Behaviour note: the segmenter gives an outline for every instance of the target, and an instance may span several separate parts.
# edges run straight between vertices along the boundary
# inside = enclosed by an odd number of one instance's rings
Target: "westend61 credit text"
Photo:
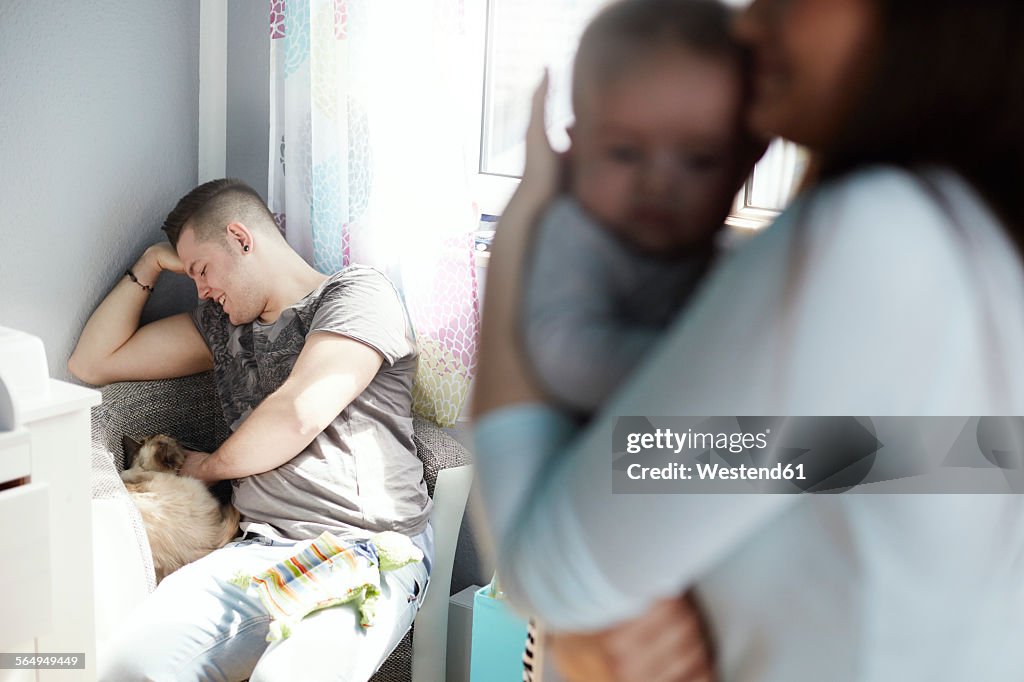
[[[767,447],[771,428],[755,433],[700,432],[689,428],[684,432],[677,432],[670,429],[660,428],[652,431],[628,434],[626,440],[626,451],[631,454],[637,454],[646,450],[670,451],[677,455],[684,450],[701,452],[715,450],[720,452],[739,453],[752,450],[762,450]],[[780,462],[770,466],[754,466],[743,464],[736,466],[713,462],[687,464],[676,462],[658,466],[646,466],[635,461],[626,468],[626,475],[633,480],[760,480],[806,480],[803,464],[784,464]]]
[[[1024,416],[745,416],[616,416],[611,433],[611,491],[617,494],[888,494],[1009,493],[1024,494]]]
[[[639,480],[717,480],[806,480],[803,464],[784,464],[778,463],[769,467],[759,467],[742,464],[738,466],[725,466],[717,464],[707,464],[697,463],[690,465],[675,463],[660,467],[645,467],[636,462],[627,467],[626,472],[630,479]]]

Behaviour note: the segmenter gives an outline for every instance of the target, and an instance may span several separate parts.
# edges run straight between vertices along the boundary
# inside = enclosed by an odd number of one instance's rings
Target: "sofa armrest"
[[[417,455],[423,464],[424,472],[424,479],[428,488],[428,493],[432,498],[438,472],[444,469],[471,464],[471,458],[469,452],[457,441],[437,425],[423,417],[413,416],[414,440],[417,451]]]

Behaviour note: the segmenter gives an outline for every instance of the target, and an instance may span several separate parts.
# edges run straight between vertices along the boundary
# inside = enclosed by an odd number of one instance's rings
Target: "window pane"
[[[748,189],[746,203],[747,207],[772,210],[782,210],[793,196],[806,167],[807,155],[805,150],[792,143],[778,139],[772,142],[763,158],[755,167]]]
[[[482,144],[480,172],[516,176],[521,176],[524,159],[524,136],[528,118],[530,96],[547,65],[551,75],[551,89],[548,101],[548,132],[555,149],[563,150],[569,146],[565,130],[572,120],[570,93],[572,61],[580,35],[591,18],[608,0],[488,0],[488,24]]]

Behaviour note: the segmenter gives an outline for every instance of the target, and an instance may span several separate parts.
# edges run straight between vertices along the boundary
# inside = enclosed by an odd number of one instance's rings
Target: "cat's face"
[[[166,435],[155,435],[144,438],[140,443],[126,436],[122,437],[125,454],[126,468],[177,473],[186,459],[185,451],[175,439]]]

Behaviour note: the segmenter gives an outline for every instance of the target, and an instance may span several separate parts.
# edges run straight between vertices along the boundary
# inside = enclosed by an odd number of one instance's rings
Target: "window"
[[[482,74],[480,127],[469,134],[470,166],[476,200],[484,214],[500,214],[514,190],[522,173],[529,98],[545,66],[550,70],[551,86],[548,102],[548,133],[554,147],[562,151],[569,146],[565,128],[572,122],[570,94],[572,61],[580,35],[591,18],[608,0],[488,0],[467,4],[467,18],[472,26],[479,26],[478,49],[481,63],[474,65]],[[779,140],[773,143],[737,197],[728,224],[742,228],[758,228],[774,219],[791,197],[806,165],[806,154],[793,144]],[[733,5],[746,5],[748,0],[729,0]]]
[[[569,145],[565,130],[573,119],[570,98],[571,71],[575,50],[582,32],[589,19],[605,2],[600,0],[489,0],[481,141],[480,172],[519,177],[523,166],[523,134],[527,124],[529,96],[545,66],[550,69],[551,87],[548,106],[549,135],[555,148],[564,149]]]
[[[479,73],[483,74],[480,97],[481,111],[479,129],[473,130],[469,141],[471,175],[477,200],[484,213],[497,215],[501,212],[518,183],[524,160],[524,135],[528,119],[530,96],[546,66],[551,76],[548,103],[548,133],[554,147],[561,151],[568,147],[567,127],[572,121],[570,94],[572,61],[580,35],[591,18],[608,0],[486,0],[467,4],[467,13],[472,5],[478,14],[467,16],[470,25],[479,27],[478,52],[480,56]]]
[[[771,144],[736,198],[732,212],[727,220],[728,225],[740,228],[757,229],[771,222],[782,210],[795,193],[806,168],[808,157],[805,149],[785,140],[776,139]]]

